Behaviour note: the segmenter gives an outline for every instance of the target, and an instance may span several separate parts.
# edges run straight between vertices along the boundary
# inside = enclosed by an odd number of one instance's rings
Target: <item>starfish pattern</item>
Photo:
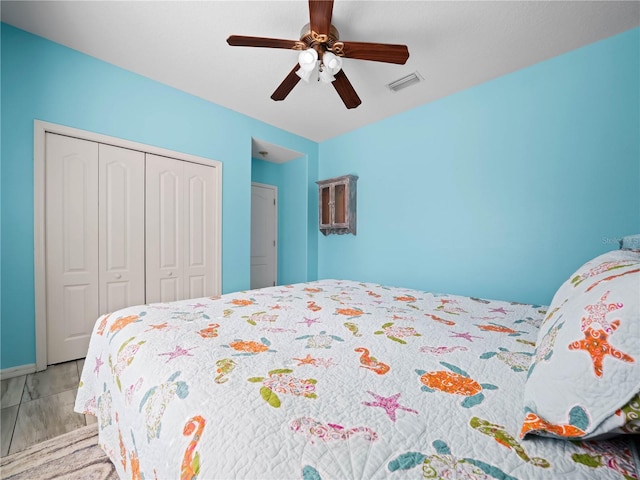
[[[598,323],[606,333],[611,334],[614,330],[605,318],[606,314],[624,307],[622,303],[613,303],[607,304],[605,303],[610,292],[611,291],[606,291],[597,303],[583,307],[587,312],[587,316],[582,318],[581,327],[582,331],[584,331],[594,323]]]
[[[310,318],[304,317],[305,320],[296,323],[303,323],[307,324],[308,327],[311,327],[312,324],[317,323],[322,323],[319,321],[319,317],[317,318]]]
[[[192,305],[188,305],[190,306],[194,308],[194,309],[199,308],[204,308],[208,306],[199,302],[197,303]]]
[[[194,356],[188,352],[197,347],[193,347],[188,349],[185,349],[180,346],[176,346],[175,350],[171,352],[167,352],[159,354],[157,355],[162,356],[167,356],[169,357],[165,363],[167,363],[172,360],[179,357],[184,356]]]
[[[101,359],[101,355],[100,357],[96,357],[95,362],[94,374],[99,374],[99,371],[102,365],[104,365],[104,363]]]
[[[450,332],[454,334],[449,337],[456,338],[463,338],[471,342],[473,342],[472,338],[476,338],[480,339],[484,337],[482,337],[471,335],[470,332],[458,333],[452,331]]]
[[[316,366],[316,359],[312,358],[310,354],[306,354],[308,355],[304,358],[293,358],[293,360],[296,360],[300,362],[297,366],[306,365],[304,364],[312,365]]]
[[[404,406],[400,405],[397,401],[401,394],[402,393],[398,393],[389,397],[385,397],[377,394],[371,391],[366,392],[375,397],[376,401],[374,402],[362,402],[365,406],[378,407],[383,408],[391,420],[394,422],[396,421],[396,410],[402,410],[417,414],[419,413],[416,410],[410,409]]]
[[[571,350],[585,350],[591,357],[593,364],[595,376],[600,377],[603,375],[603,360],[606,355],[610,355],[615,358],[630,363],[634,363],[634,358],[612,347],[608,342],[609,335],[603,330],[594,330],[591,326],[584,331],[584,339],[571,343],[568,348]],[[616,330],[620,324],[620,320],[616,320],[611,323],[612,332]]]

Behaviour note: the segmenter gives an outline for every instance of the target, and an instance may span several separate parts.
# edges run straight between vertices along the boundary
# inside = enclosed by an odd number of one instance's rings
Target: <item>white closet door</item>
[[[145,162],[144,153],[128,149],[99,144],[99,245],[99,294],[100,314],[111,312],[127,306],[145,304],[145,271],[144,190]]]
[[[146,299],[146,303],[176,301],[184,298],[183,272],[184,250],[183,242],[184,186],[183,162],[177,160],[146,153]]]
[[[216,234],[213,220],[215,216],[214,208],[216,203],[215,196],[215,169],[209,166],[187,162],[182,162],[184,166],[185,222],[183,230],[184,238],[184,298],[195,298],[214,295],[216,290],[213,273],[215,267],[214,248],[215,242],[214,238]]]
[[[99,307],[98,302],[98,144],[69,137],[46,133],[45,197],[46,205],[46,235],[47,363],[54,364],[86,356],[90,335],[98,314]]]

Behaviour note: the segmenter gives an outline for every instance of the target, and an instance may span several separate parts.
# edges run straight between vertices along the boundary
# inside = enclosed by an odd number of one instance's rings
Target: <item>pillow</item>
[[[561,438],[592,438],[620,433],[632,433],[638,430],[640,379],[640,251],[618,250],[604,254],[586,263],[565,281],[555,294],[539,332],[536,344],[536,351],[529,370],[524,392],[524,407],[525,417],[520,435],[536,434]]]

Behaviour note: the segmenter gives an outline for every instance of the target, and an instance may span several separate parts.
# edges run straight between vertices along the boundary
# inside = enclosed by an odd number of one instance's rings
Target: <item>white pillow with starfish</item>
[[[530,367],[524,395],[524,420],[520,436],[535,434],[564,438],[592,438],[621,433],[638,433],[638,416],[640,412],[640,306],[640,252],[617,250],[599,256],[579,268],[558,290],[540,328],[535,355]]]

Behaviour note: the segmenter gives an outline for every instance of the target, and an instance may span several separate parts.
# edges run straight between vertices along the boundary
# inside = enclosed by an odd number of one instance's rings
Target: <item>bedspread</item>
[[[638,479],[629,445],[624,439],[583,443],[545,438],[518,439],[523,417],[523,389],[545,307],[441,294],[348,281],[326,280],[168,303],[131,307],[101,317],[96,323],[80,382],[75,409],[98,417],[101,444],[123,478],[168,479],[349,479],[406,478],[511,479]]]

